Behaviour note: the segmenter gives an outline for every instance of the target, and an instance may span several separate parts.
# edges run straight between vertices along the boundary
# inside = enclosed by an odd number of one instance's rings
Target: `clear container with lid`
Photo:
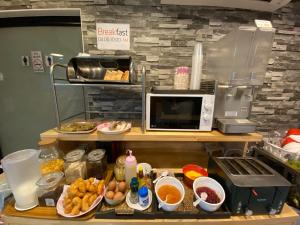
[[[125,165],[126,155],[122,155],[117,158],[116,163],[114,168],[114,172],[115,178],[117,181],[124,181],[125,179]]]
[[[84,179],[85,179],[86,175],[86,161],[84,156],[85,152],[84,150],[76,149],[66,154],[64,158],[65,159],[64,166],[65,175],[66,179],[66,183],[69,184],[73,182],[77,179],[81,177]]]
[[[43,140],[38,143],[40,151],[39,158],[41,173],[43,175],[50,173],[59,171],[63,171],[63,165],[64,163],[62,157],[63,159],[63,154],[57,147],[57,143],[55,139],[50,139],[46,140]]]
[[[37,187],[37,192],[39,204],[41,206],[48,206],[55,207],[58,200],[63,190],[63,178],[64,174],[61,172],[53,172],[55,173],[50,173],[46,175],[41,177],[36,183]]]
[[[107,166],[107,160],[104,149],[95,149],[90,152],[87,157],[87,164],[86,162],[87,170],[87,177],[92,177],[96,178],[100,180],[105,178]]]

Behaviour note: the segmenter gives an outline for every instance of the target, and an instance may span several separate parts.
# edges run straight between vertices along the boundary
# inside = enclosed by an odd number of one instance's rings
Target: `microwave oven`
[[[147,93],[146,98],[146,130],[159,130],[182,131],[211,131],[212,129],[215,95],[213,94],[204,94],[198,93],[193,91],[185,93],[176,93],[176,91],[168,93]]]

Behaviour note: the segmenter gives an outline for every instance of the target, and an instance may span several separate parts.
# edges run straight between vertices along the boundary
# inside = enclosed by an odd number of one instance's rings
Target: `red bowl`
[[[186,176],[186,173],[190,171],[194,171],[199,173],[202,174],[198,177],[202,176],[208,176],[208,174],[206,170],[204,168],[194,164],[189,164],[185,165],[182,169],[184,175],[183,180],[186,185],[190,188],[192,188],[194,180],[197,178],[196,176],[195,179],[190,178]]]

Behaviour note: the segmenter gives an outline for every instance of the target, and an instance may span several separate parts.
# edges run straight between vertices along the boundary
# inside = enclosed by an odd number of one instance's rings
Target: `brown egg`
[[[126,190],[126,182],[123,181],[119,183],[118,186],[119,191],[124,193]]]
[[[114,193],[113,191],[108,191],[105,196],[107,197],[105,198],[112,199],[113,199],[115,194]]]
[[[116,187],[116,181],[110,181],[108,185],[108,190],[110,191],[114,191]]]
[[[113,198],[113,200],[114,200],[118,201],[122,199],[124,195],[123,194],[122,192],[119,192],[115,193],[115,194]]]

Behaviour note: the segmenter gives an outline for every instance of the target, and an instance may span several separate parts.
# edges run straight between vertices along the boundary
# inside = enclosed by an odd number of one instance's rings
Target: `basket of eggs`
[[[125,181],[117,182],[115,180],[111,180],[113,181],[110,181],[107,187],[105,196],[105,200],[109,205],[114,206],[119,204],[124,201],[125,197],[126,197],[127,187],[126,183]]]
[[[59,214],[65,217],[76,217],[81,216],[87,213],[96,207],[101,201],[103,197],[105,191],[104,180],[98,180],[94,178],[90,178],[86,180],[81,179],[83,178],[79,178],[70,185],[65,185],[63,192],[60,197],[58,201],[56,206],[58,214]]]

